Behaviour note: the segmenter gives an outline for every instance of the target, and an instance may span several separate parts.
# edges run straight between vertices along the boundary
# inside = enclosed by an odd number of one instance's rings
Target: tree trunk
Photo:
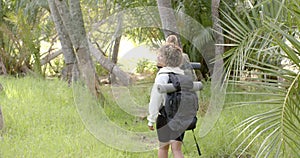
[[[117,28],[114,35],[114,44],[112,54],[112,62],[115,64],[117,64],[118,57],[120,44],[122,35],[122,25],[123,21],[122,14],[119,14],[118,19],[118,23]],[[112,73],[110,75],[110,82],[112,83],[116,81],[116,75]]]
[[[222,35],[221,36],[222,30],[223,29],[219,26],[221,25],[219,19],[219,12],[220,0],[212,0],[211,8],[212,10],[212,16],[213,26],[213,30],[215,30],[220,33],[214,33],[215,43],[218,44],[222,44],[224,43],[224,39]],[[218,69],[222,67],[223,62],[222,58],[221,58],[224,51],[224,47],[219,45],[215,45],[215,56],[217,60],[216,61],[214,65],[214,71],[213,69],[214,74],[212,75],[221,76],[223,76],[222,71],[218,70]]]
[[[93,63],[91,58],[87,39],[84,24],[81,10],[80,1],[76,0],[69,0],[69,9],[66,1],[55,0],[55,4],[60,15],[63,25],[72,44],[72,51],[73,49],[76,57],[79,73],[80,78],[83,80],[90,91],[93,95],[98,96],[102,98],[102,95],[99,88],[100,83],[96,75]],[[54,4],[50,0],[48,0],[49,6],[51,2],[53,6]],[[59,36],[64,36],[63,34]]]
[[[0,27],[2,25],[3,19],[3,2],[4,1],[0,0]],[[3,32],[1,30],[0,33],[0,48],[1,50],[4,46],[3,36]]]
[[[119,46],[120,46],[121,36],[120,36],[116,38],[114,42],[113,52],[112,57],[112,62],[116,64],[118,60]]]
[[[0,75],[7,75],[7,73],[6,68],[2,60],[2,58],[0,54]],[[2,51],[0,49],[0,52],[1,53]],[[3,48],[0,48],[1,49]]]
[[[177,27],[176,18],[174,12],[173,8],[172,10],[172,5],[171,0],[157,0],[158,8],[160,17],[162,24],[163,31],[165,38],[172,34],[177,36],[179,44],[180,48],[181,46],[179,34]]]
[[[118,22],[117,27],[114,34],[114,45],[112,53],[112,62],[116,64],[118,59],[119,48],[122,35],[122,31],[123,19],[122,14],[119,14],[118,17]]]
[[[77,38],[73,39],[71,38],[75,51],[77,59],[80,77],[85,81],[87,86],[88,86],[90,91],[95,95],[97,95],[99,89],[100,83],[98,77],[97,77],[90,53],[87,36],[86,35],[84,23],[80,4],[80,1],[76,0],[71,0],[69,1],[70,9],[70,13],[72,21],[71,29],[73,34],[75,34],[72,36]],[[71,31],[68,32],[71,33]]]
[[[201,128],[199,129],[199,133],[200,137],[203,137],[208,134],[209,131],[213,128],[215,124],[219,119],[219,117],[221,114],[225,100],[226,89],[226,85],[223,84],[224,80],[223,75],[223,58],[222,60],[223,47],[217,44],[223,44],[223,36],[219,36],[221,35],[215,33],[214,38],[216,45],[214,46],[215,50],[215,59],[214,63],[213,72],[211,75],[211,82],[210,91],[213,92],[210,97],[210,101],[209,105],[206,110],[205,115],[202,120]],[[219,11],[218,11],[220,3],[220,0],[212,0],[211,8],[212,12],[213,29],[218,32],[222,33],[222,29],[220,27],[220,23],[218,19],[219,15]]]
[[[53,0],[48,0],[49,5],[52,17],[61,43],[63,55],[64,57],[65,65],[62,71],[62,78],[67,81],[68,81],[69,85],[71,83],[72,77],[75,77],[72,79],[77,80],[77,76],[73,76],[72,75],[72,70],[74,67],[74,71],[78,71],[76,66],[74,66],[76,59],[71,40],[65,27],[62,20],[55,3]],[[44,62],[41,64],[44,64],[45,60],[41,61]],[[51,55],[55,55],[57,54],[53,54]],[[52,56],[48,56],[46,57],[50,57]],[[50,58],[45,58],[48,59]]]
[[[47,54],[44,58],[41,59],[41,65],[44,65],[48,63],[52,60],[56,58],[58,56],[62,54],[64,52],[61,50],[57,50],[59,51],[56,51],[52,53]]]
[[[112,57],[112,62],[115,64],[117,64],[119,49],[121,38],[121,36],[120,36],[116,38],[114,42]],[[110,75],[110,83],[112,83],[116,81],[116,75],[112,73]]]
[[[120,81],[123,85],[127,86],[127,85],[131,84],[131,79],[129,75],[123,71],[114,63],[110,60],[105,57],[102,52],[99,51],[93,44],[89,43],[89,46],[92,54],[96,60],[98,62],[106,69],[110,71],[111,73],[116,75],[116,76]]]
[[[2,113],[1,104],[0,107],[0,130],[2,130],[4,126],[4,118]]]
[[[0,31],[0,75],[4,74],[5,75],[7,74],[5,66],[2,59],[1,54],[4,53],[4,44],[3,33],[4,32]],[[4,1],[0,0],[0,27],[3,21],[3,8],[2,10],[3,6],[3,2]]]

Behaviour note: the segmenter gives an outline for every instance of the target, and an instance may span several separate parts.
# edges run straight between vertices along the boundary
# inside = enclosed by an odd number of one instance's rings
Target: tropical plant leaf
[[[290,27],[292,23],[298,22],[297,26],[299,27],[299,21],[295,20],[291,23],[287,21],[295,18],[287,18],[290,14],[294,17],[299,17],[299,4],[294,1],[274,1],[271,3],[268,1],[263,1],[249,10],[243,10],[243,12],[236,12],[229,8],[230,12],[222,12],[222,26],[224,33],[224,37],[232,42],[232,48],[223,55],[227,72],[227,77],[230,85],[233,85],[234,89],[229,90],[228,95],[235,95],[246,99],[235,101],[230,100],[230,108],[242,107],[246,108],[250,105],[267,105],[272,109],[250,117],[234,127],[232,131],[240,131],[232,143],[240,141],[234,153],[242,154],[250,148],[257,149],[256,157],[299,157],[300,143],[299,135],[300,127],[300,97],[299,93],[300,77],[300,59],[299,55],[300,49],[299,34]],[[294,6],[291,10],[288,6],[290,5]],[[261,144],[257,147],[253,144]],[[260,11],[260,15],[255,13]],[[262,6],[269,6],[268,8]]]

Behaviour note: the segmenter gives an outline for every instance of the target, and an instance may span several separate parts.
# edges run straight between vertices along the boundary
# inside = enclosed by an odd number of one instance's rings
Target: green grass
[[[145,152],[131,152],[118,150],[108,146],[97,139],[84,125],[75,105],[72,88],[65,83],[56,79],[50,80],[39,79],[28,77],[18,79],[10,77],[0,77],[0,82],[4,88],[4,92],[0,92],[0,104],[2,108],[5,120],[5,128],[0,132],[1,136],[0,145],[0,157],[73,157],[77,157],[130,158],[151,158],[157,157],[157,150]],[[234,150],[239,141],[230,145],[237,132],[228,134],[229,130],[240,121],[248,116],[270,108],[266,106],[252,106],[244,110],[243,107],[238,108],[224,109],[218,121],[215,126],[209,134],[202,138],[197,137],[203,155],[200,157],[228,157]],[[148,131],[146,120],[123,112],[121,108],[109,97],[110,93],[108,92],[104,94],[107,96],[107,101],[104,107],[105,114],[118,126],[131,131]],[[197,152],[192,134],[189,130],[185,135],[183,151],[186,158],[192,158],[197,157]],[[149,89],[137,89],[131,88],[132,94],[139,105],[145,105],[149,96]],[[200,106],[207,106],[209,97],[209,92],[208,88],[201,92]],[[255,145],[246,152],[252,155],[257,148]],[[199,127],[201,123],[201,117],[199,113]],[[206,83],[206,87],[210,86]],[[104,86],[103,90],[107,89]],[[199,129],[197,128],[196,135]]]

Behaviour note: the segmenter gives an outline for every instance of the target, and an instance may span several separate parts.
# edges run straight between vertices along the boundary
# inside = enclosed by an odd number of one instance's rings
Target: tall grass
[[[67,83],[56,79],[48,80],[29,77],[22,78],[0,77],[0,82],[4,88],[4,92],[0,92],[0,104],[3,111],[5,122],[5,128],[0,132],[1,136],[0,145],[0,157],[83,157],[124,158],[157,157],[157,151],[141,152],[136,153],[117,150],[104,144],[93,136],[85,127],[76,109],[72,92],[72,88],[68,87]],[[201,115],[199,114],[199,122],[197,130],[195,131],[202,153],[202,157],[235,157],[235,155],[229,155],[234,151],[235,147],[239,142],[231,143],[238,131],[228,134],[232,127],[248,116],[269,108],[266,106],[252,106],[245,110],[241,107],[224,109],[218,122],[209,134],[201,139],[197,133],[201,124]],[[105,106],[105,110],[110,118],[119,125],[130,130],[137,131],[147,131],[147,120],[130,116],[115,105],[112,101],[110,106]],[[185,136],[183,149],[185,157],[190,158],[197,157],[197,150],[191,132],[187,131]],[[201,92],[200,101],[201,108],[207,106],[209,97],[209,90],[208,88]],[[145,92],[141,93],[133,92],[132,95],[137,95],[136,99],[140,98],[137,102],[145,103],[150,94]],[[256,149],[255,145],[246,153],[250,155],[254,155]],[[209,83],[205,85],[209,88]]]

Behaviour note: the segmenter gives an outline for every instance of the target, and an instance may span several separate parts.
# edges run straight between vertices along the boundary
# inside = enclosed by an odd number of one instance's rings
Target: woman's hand
[[[153,130],[152,131],[154,130],[154,127],[152,126],[148,126],[149,130]]]

